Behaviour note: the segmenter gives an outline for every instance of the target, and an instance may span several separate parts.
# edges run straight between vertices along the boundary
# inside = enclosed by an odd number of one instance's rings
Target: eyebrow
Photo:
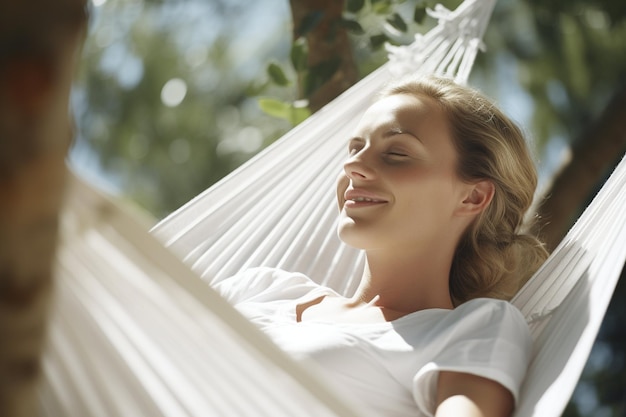
[[[384,132],[381,138],[385,139],[400,134],[407,134],[415,138],[421,143],[424,143],[419,137],[410,131],[404,130],[398,127],[393,127]],[[358,142],[365,142],[364,138],[360,136],[355,136],[348,139],[347,143]]]
[[[407,134],[414,137],[416,139],[420,142],[423,143],[423,142],[420,137],[419,137],[410,131],[402,129],[403,128],[397,127],[392,127],[383,134],[383,138],[387,138],[398,134]]]

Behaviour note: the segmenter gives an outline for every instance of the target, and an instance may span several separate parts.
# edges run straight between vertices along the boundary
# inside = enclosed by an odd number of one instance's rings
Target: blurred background
[[[433,1],[407,0],[349,0],[341,1],[279,0],[92,0],[90,26],[71,100],[78,132],[70,153],[70,165],[79,175],[120,196],[139,208],[155,223],[219,180],[348,87],[386,61],[385,42],[398,45],[410,43],[415,32],[424,32],[437,23],[425,13]],[[499,0],[485,35],[486,53],[479,56],[469,82],[489,94],[528,133],[541,177],[539,197],[549,196],[539,210],[545,220],[540,229],[551,247],[557,243],[626,151],[626,4],[621,0]],[[597,341],[565,416],[625,416],[626,408],[626,284],[621,279]],[[332,40],[333,52],[322,56],[311,41],[318,37]],[[440,1],[453,10],[461,1]],[[333,18],[336,25],[323,24]]]

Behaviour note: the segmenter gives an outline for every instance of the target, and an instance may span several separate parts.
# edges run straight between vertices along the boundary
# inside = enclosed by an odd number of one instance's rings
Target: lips
[[[344,206],[353,208],[370,206],[384,204],[388,202],[386,199],[379,195],[370,191],[362,189],[348,189],[344,194],[344,199],[345,201]]]

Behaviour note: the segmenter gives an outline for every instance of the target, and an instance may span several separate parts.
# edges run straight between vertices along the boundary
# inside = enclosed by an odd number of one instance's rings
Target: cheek
[[[395,192],[402,205],[405,210],[412,210],[442,212],[438,214],[443,214],[448,211],[450,206],[454,205],[457,193],[455,183],[449,176],[439,172],[434,173],[430,172],[422,172],[395,178],[396,187]]]
[[[336,192],[337,202],[340,212],[343,208],[344,200],[344,195],[347,188],[349,184],[349,180],[343,172],[338,177],[336,183]]]

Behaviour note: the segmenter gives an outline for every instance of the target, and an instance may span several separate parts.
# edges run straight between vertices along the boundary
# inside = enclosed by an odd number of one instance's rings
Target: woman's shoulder
[[[508,301],[499,299],[489,298],[475,298],[464,303],[456,307],[452,312],[460,318],[471,317],[475,319],[481,319],[490,323],[497,322],[514,322],[527,327],[525,318],[518,308]]]
[[[448,329],[461,337],[479,338],[497,340],[514,344],[529,350],[532,343],[532,339],[528,325],[521,311],[508,301],[489,298],[477,298],[468,301],[456,307],[448,316],[445,325]]]
[[[467,301],[457,306],[453,311],[468,312],[479,311],[484,313],[484,314],[499,312],[512,315],[524,320],[523,316],[520,310],[510,302],[502,299],[490,298],[483,297],[481,298],[475,298]]]
[[[479,328],[497,329],[502,328],[520,332],[524,337],[529,336],[529,329],[526,321],[520,310],[508,301],[490,298],[477,298],[468,301],[456,307],[452,312],[450,319],[461,326],[474,329]]]
[[[425,335],[427,340],[443,340],[446,344],[453,343],[463,343],[463,340],[479,338],[487,340],[505,340],[527,347],[532,343],[529,328],[523,315],[516,307],[507,301],[488,298],[477,298],[466,302],[451,310],[440,309],[420,311],[402,318],[396,322],[394,327],[398,330],[404,328],[403,333],[411,333],[413,329],[420,329],[420,334],[414,337],[422,341]]]
[[[506,301],[487,298],[478,298],[466,302],[449,311],[445,316],[434,325],[430,336],[432,356],[423,368],[418,371],[414,380],[416,402],[426,409],[434,410],[433,401],[436,383],[435,375],[440,371],[446,371],[472,374],[496,381],[508,389],[516,399],[532,353],[532,339],[529,328],[523,315],[515,306]]]
[[[264,267],[256,267],[254,268],[246,269],[235,275],[227,278],[215,285],[215,289],[224,297],[232,303],[237,303],[246,301],[253,302],[262,302],[271,301],[279,299],[296,299],[322,287],[307,276],[298,272],[291,272],[276,268]]]

